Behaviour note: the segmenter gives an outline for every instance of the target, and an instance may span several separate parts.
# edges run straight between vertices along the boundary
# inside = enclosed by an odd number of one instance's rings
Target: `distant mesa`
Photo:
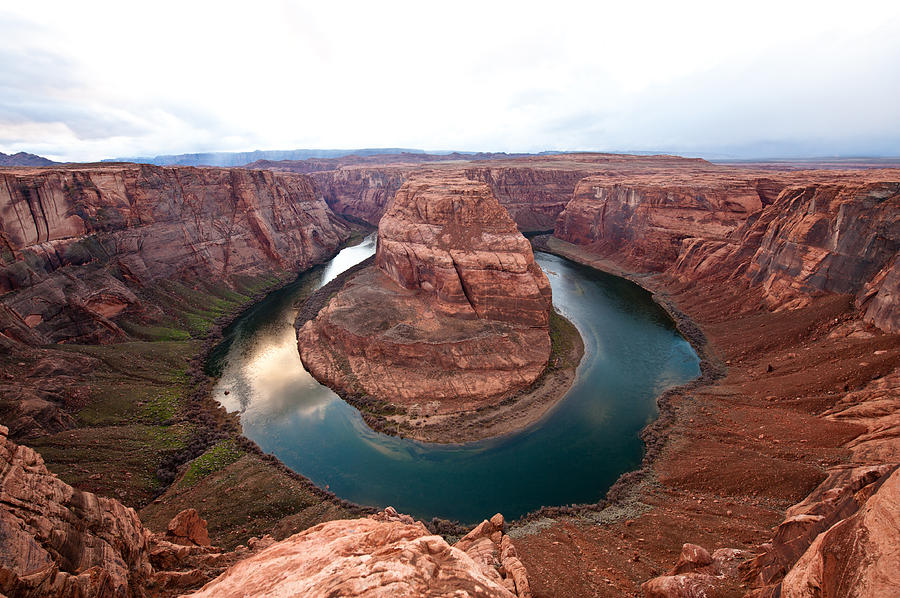
[[[0,152],[0,167],[15,167],[19,166],[24,167],[50,166],[58,163],[41,156],[24,152],[20,152],[13,154],[7,154]]]
[[[334,160],[351,156],[363,159],[385,155],[392,156],[392,160],[399,158],[409,161],[430,161],[436,159],[474,159],[508,154],[485,154],[473,152],[436,152],[428,153],[421,149],[401,148],[363,148],[359,149],[306,149],[284,150],[258,150],[247,152],[212,152],[160,155],[149,157],[128,157],[107,159],[103,162],[128,162],[168,166],[206,166],[223,167],[252,166],[255,162],[322,160]],[[300,172],[310,172],[301,168]],[[268,165],[256,166],[264,168]],[[295,170],[289,167],[285,170]]]

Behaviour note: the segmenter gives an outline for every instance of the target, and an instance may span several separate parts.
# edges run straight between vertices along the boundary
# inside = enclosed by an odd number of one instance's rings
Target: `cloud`
[[[453,4],[340,2],[311,4],[285,1],[253,5],[236,2],[160,2],[149,5],[115,2],[33,2],[0,9],[0,151],[32,151],[65,160],[197,151],[379,146],[520,151],[551,149],[635,149],[736,154],[855,153],[900,154],[900,71],[899,4],[867,0],[855,3],[760,0],[749,7],[717,2],[584,3],[575,1],[490,3],[461,0]]]

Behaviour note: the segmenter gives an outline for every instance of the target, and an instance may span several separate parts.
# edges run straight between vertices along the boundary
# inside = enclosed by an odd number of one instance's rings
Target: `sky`
[[[28,151],[59,160],[84,161],[127,156],[266,149],[396,147],[444,150],[529,152],[551,150],[654,151],[715,157],[900,156],[900,1],[654,1],[430,2],[255,1],[53,2],[31,0],[0,8],[0,152]]]

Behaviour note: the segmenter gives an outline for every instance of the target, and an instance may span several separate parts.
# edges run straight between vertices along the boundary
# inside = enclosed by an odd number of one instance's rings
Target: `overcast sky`
[[[561,149],[668,151],[713,156],[900,155],[900,1],[706,1],[569,1],[329,2],[252,1],[52,2],[30,0],[0,9],[0,152],[27,151],[62,160],[91,160],[109,157],[263,149],[393,147],[498,151],[535,151]]]

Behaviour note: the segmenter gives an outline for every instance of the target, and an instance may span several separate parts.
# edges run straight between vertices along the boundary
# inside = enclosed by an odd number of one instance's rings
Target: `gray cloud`
[[[125,4],[104,12],[83,11],[64,3],[44,15],[0,13],[0,151],[31,151],[65,159],[262,148],[398,146],[444,149],[533,151],[547,149],[636,150],[743,156],[900,154],[900,37],[900,10],[891,7],[879,21],[860,17],[843,27],[846,13],[828,6],[816,14],[795,11],[756,35],[736,22],[703,22],[703,7],[663,14],[683,21],[669,23],[648,12],[622,8],[584,13],[568,5],[556,12],[503,10],[492,6],[473,14],[410,4],[404,11],[307,7],[285,2],[274,7],[224,9],[211,13],[193,5],[179,22],[165,18],[165,7],[136,15]],[[751,27],[763,17],[745,12],[731,18],[756,18]],[[719,6],[714,19],[729,14]]]

